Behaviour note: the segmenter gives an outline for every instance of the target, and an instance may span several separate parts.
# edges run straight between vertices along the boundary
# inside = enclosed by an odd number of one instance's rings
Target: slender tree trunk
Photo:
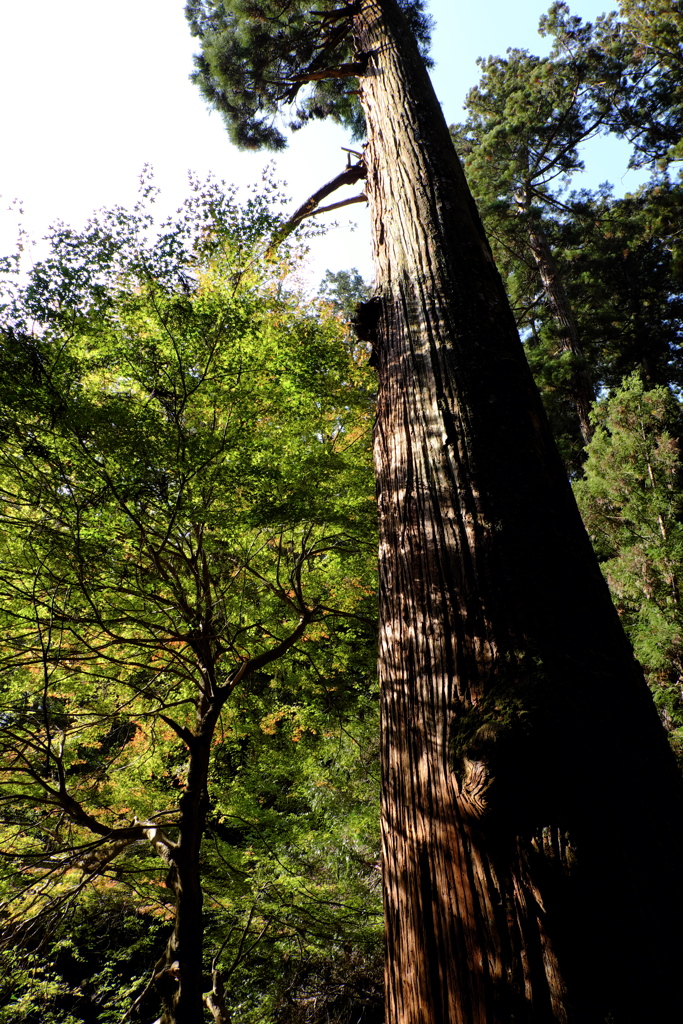
[[[164,963],[156,978],[156,987],[162,999],[163,1009],[161,1024],[199,1024],[204,1018],[203,981],[203,899],[200,863],[200,852],[208,808],[207,780],[211,745],[218,709],[211,708],[199,721],[197,731],[191,742],[187,783],[179,802],[180,820],[179,841],[173,855],[167,883],[174,895],[176,904],[174,927],[166,948]]]
[[[212,971],[212,989],[204,998],[205,1004],[210,1011],[214,1019],[214,1024],[231,1024],[231,1016],[227,1009],[225,1002],[225,991],[223,978],[221,972],[214,967]]]
[[[365,158],[380,297],[365,308],[365,329],[372,318],[379,385],[375,447],[380,521],[380,672],[382,687],[383,829],[387,947],[387,1024],[603,1024],[611,1012],[616,1024],[674,1021],[680,1009],[676,980],[682,956],[681,783],[651,700],[624,635],[580,520],[524,357],[502,286],[429,80],[396,0],[365,0],[354,22],[358,50],[373,54],[359,90],[369,127]]]
[[[578,329],[561,276],[540,219],[532,212],[530,198],[526,193],[521,193],[516,199],[519,210],[525,216],[531,251],[539,273],[549,309],[557,330],[561,351],[570,353],[572,358],[571,381],[572,400],[575,406],[583,439],[587,445],[592,438],[593,430],[590,420],[590,411],[595,398],[595,394],[581,346]]]

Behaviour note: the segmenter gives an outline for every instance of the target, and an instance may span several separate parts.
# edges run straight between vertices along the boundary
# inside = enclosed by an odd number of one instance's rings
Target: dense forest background
[[[24,274],[19,255],[4,259],[0,461],[2,670],[0,854],[3,971],[0,1020],[33,1022],[152,1021],[158,1016],[158,990],[149,983],[167,945],[177,940],[177,899],[195,886],[204,935],[207,1021],[367,1024],[383,1021],[377,690],[375,671],[376,534],[371,459],[374,377],[367,347],[353,331],[354,308],[370,289],[355,271],[327,275],[313,300],[296,288],[296,270],[305,256],[304,233],[282,244],[282,196],[266,181],[240,202],[231,188],[198,181],[179,215],[158,226],[152,219],[153,186],[145,180],[137,208],[100,213],[80,233],[59,225],[50,235],[51,254]],[[467,97],[465,121],[452,129],[589,534],[677,755],[683,763],[681,386],[681,160],[682,18],[670,0],[623,1],[618,12],[586,25],[559,2],[540,22],[554,46],[547,59],[517,49],[481,62],[481,79]],[[604,132],[629,142],[632,166],[648,170],[648,180],[635,192],[619,198],[609,183],[594,191],[574,188],[585,141]],[[169,851],[187,848],[187,875],[169,869]]]

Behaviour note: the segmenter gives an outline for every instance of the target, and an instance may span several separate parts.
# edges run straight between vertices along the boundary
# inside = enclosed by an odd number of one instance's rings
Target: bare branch
[[[292,216],[276,233],[272,243],[277,244],[282,241],[297,227],[302,220],[311,215],[322,200],[344,185],[354,184],[366,176],[365,164],[361,161],[347,168],[311,195],[295,212]]]
[[[195,739],[194,735],[185,727],[182,726],[173,719],[160,712],[158,717],[167,724],[183,741],[189,749],[191,749]]]
[[[309,216],[316,216],[320,214],[325,213],[351,205],[363,202],[367,202],[367,197],[364,192],[356,196],[339,202],[315,209]]]

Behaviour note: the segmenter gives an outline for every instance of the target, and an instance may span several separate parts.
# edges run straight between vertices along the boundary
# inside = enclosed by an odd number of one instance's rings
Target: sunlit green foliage
[[[156,231],[145,206],[99,214],[81,234],[61,226],[52,232],[52,253],[22,281],[9,275],[3,311],[0,480],[1,756],[0,831],[4,938],[24,957],[5,993],[6,1012],[15,1020],[118,1020],[149,978],[175,914],[164,857],[178,836],[193,737],[213,694],[223,706],[213,735],[202,871],[207,954],[222,970],[235,1021],[264,1021],[284,997],[281,962],[335,961],[346,943],[372,960],[379,937],[377,849],[376,696],[374,685],[374,489],[369,459],[370,381],[344,325],[323,302],[305,303],[287,287],[295,249],[273,258],[270,241],[280,221],[270,186],[242,204],[217,184],[197,185],[177,218]],[[136,914],[154,926],[132,965],[124,952],[108,954],[109,974],[91,970],[86,906],[106,930],[109,900],[126,919],[121,941],[134,942]],[[158,1013],[152,991],[138,1007]],[[65,941],[76,951],[66,967]]]

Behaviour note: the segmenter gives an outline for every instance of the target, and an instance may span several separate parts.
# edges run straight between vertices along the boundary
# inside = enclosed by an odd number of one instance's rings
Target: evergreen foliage
[[[515,196],[528,189],[537,203],[553,207],[555,202],[551,191],[555,182],[563,183],[584,166],[578,147],[600,130],[602,121],[593,103],[585,63],[568,58],[539,58],[525,50],[509,49],[505,58],[492,56],[478,61],[481,72],[480,83],[467,94],[466,107],[468,118],[465,124],[453,130],[471,170],[477,193],[488,209],[496,204],[517,214]]]
[[[680,224],[682,187],[660,170],[634,194],[618,199],[607,184],[596,191],[569,191],[583,167],[580,145],[597,133],[610,130],[626,136],[625,120],[615,119],[617,97],[637,94],[626,82],[638,75],[645,49],[622,50],[617,74],[607,38],[636,38],[628,17],[644,23],[626,4],[621,18],[601,19],[596,27],[571,16],[566,5],[556,4],[541,22],[542,32],[555,34],[555,48],[547,59],[517,50],[481,62],[481,81],[467,96],[467,121],[452,130],[520,327],[533,373],[540,388],[567,466],[573,473],[581,467],[583,443],[572,404],[577,370],[585,370],[593,392],[616,387],[637,367],[650,383],[680,386],[681,278]],[[648,22],[652,39],[662,32],[664,53],[657,65],[659,88],[673,98],[677,87],[675,62],[665,57],[672,37],[665,17],[660,25],[654,15]],[[547,284],[550,278],[566,307],[562,332]],[[565,342],[567,321],[574,322],[579,348],[569,349]],[[645,162],[636,139],[633,163]],[[644,79],[641,102],[653,98]]]
[[[363,115],[354,93],[357,74],[363,69],[363,55],[355,51],[351,28],[356,6],[353,0],[323,0],[313,5],[307,0],[288,0],[284,3],[267,0],[187,0],[186,13],[193,36],[199,38],[202,50],[195,58],[196,69],[192,77],[211,107],[221,112],[233,142],[239,147],[281,149],[286,146],[285,126],[294,131],[311,119],[330,117],[349,128],[357,139],[364,134]],[[424,0],[401,0],[401,5],[426,56],[430,36],[430,20],[424,11]],[[288,108],[289,120],[284,124],[279,114]]]
[[[353,320],[359,303],[368,301],[371,295],[371,289],[355,267],[348,271],[340,271],[334,272],[327,270],[319,288],[320,296],[330,301],[334,310],[349,322]]]
[[[581,191],[571,196],[571,210],[554,220],[551,231],[552,242],[562,262],[568,294],[581,331],[584,350],[599,387],[613,389],[638,369],[649,384],[671,386],[677,389],[683,385],[683,366],[680,341],[683,330],[683,252],[679,228],[683,205],[683,185],[658,175],[634,192],[618,199],[608,186],[595,192]]]
[[[585,61],[569,58],[541,59],[521,50],[509,50],[506,58],[494,57],[478,61],[482,70],[480,83],[467,94],[467,121],[450,129],[458,150],[464,156],[466,173],[486,227],[496,261],[504,276],[518,325],[527,334],[529,360],[548,407],[565,460],[571,465],[580,459],[579,452],[589,435],[588,410],[595,396],[593,373],[584,355],[582,334],[566,294],[564,265],[557,261],[549,238],[553,222],[568,209],[559,198],[575,173],[584,169],[579,146],[602,130],[603,113],[595,103]]]
[[[635,655],[644,667],[664,721],[671,732],[679,756],[683,747],[683,619],[680,594],[683,583],[683,484],[679,445],[681,408],[666,386],[647,389],[638,373],[633,374],[608,398],[597,404],[595,414],[596,432],[588,447],[584,478],[575,484],[575,493],[616,604],[633,643]]]
[[[594,24],[572,15],[566,2],[555,3],[541,21],[541,31],[554,37],[554,53],[585,61],[590,64],[593,90],[605,114],[605,123],[617,134],[627,139],[632,145],[631,166],[657,165],[664,167],[683,158],[683,13],[677,0],[620,0],[619,11],[601,15]]]

